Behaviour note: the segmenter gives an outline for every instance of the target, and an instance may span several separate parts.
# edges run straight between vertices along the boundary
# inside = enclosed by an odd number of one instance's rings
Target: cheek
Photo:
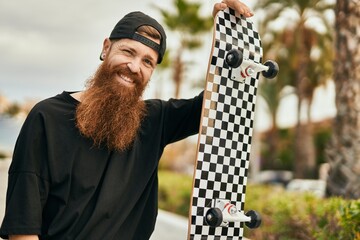
[[[144,82],[148,83],[151,78],[151,77],[153,73],[154,69],[145,69],[147,70],[143,71],[143,74]]]
[[[126,59],[123,59],[125,58],[119,55],[114,55],[110,54],[106,60],[107,63],[111,68],[116,67],[125,63],[126,61]]]

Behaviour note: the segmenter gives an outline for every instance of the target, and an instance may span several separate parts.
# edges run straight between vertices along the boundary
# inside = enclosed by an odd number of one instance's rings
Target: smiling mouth
[[[131,86],[135,84],[135,81],[131,78],[123,74],[117,74],[119,79],[118,81],[121,83],[122,83],[126,85],[131,85]]]

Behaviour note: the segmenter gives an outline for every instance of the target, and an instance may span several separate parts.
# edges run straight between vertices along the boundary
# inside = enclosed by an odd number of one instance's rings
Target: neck
[[[76,92],[71,94],[72,97],[78,101],[81,102],[82,97],[83,93],[84,92],[79,91],[81,92]]]

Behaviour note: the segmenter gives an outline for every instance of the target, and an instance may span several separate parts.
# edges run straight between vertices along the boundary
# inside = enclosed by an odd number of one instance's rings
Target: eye
[[[122,53],[125,55],[129,56],[133,55],[133,53],[130,49],[124,48],[125,49],[121,49]]]
[[[148,59],[150,58],[146,58],[143,60],[146,66],[152,68],[154,68],[155,64],[153,61],[154,60]]]

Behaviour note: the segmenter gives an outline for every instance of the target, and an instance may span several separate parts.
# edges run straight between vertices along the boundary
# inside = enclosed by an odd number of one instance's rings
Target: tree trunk
[[[275,167],[273,166],[277,167],[278,158],[279,154],[279,146],[278,148],[279,142],[279,131],[277,126],[276,113],[276,112],[272,114],[272,126],[268,132],[266,136],[267,137],[266,142],[268,143],[269,149],[267,159],[271,162],[270,166]]]
[[[175,90],[174,97],[178,99],[180,96],[180,89],[183,81],[184,63],[182,60],[182,50],[179,50],[173,62],[173,80],[175,84]]]
[[[312,179],[316,177],[316,158],[314,142],[313,137],[313,127],[312,123],[309,118],[304,124],[298,118],[298,123],[296,127],[295,138],[295,149],[294,176],[295,178]],[[300,115],[300,109],[299,112]]]
[[[327,183],[328,193],[354,199],[360,198],[360,46],[360,0],[349,1],[345,0],[337,0],[336,9],[336,48],[335,71],[334,75],[336,90],[336,101],[337,113],[334,120],[333,127],[333,135],[327,151],[327,157],[330,167]]]
[[[299,59],[297,74],[296,85],[296,91],[298,99],[298,116],[296,129],[295,136],[295,151],[294,174],[294,178],[314,178],[315,176],[316,159],[315,156],[315,148],[313,138],[311,120],[308,113],[308,118],[305,123],[301,122],[301,111],[304,104],[308,99],[307,110],[308,112],[311,106],[311,102],[309,98],[309,80],[307,76],[308,60],[310,55],[310,51],[309,47],[306,43],[306,33],[303,23],[300,28],[301,35],[302,41],[300,42]]]

